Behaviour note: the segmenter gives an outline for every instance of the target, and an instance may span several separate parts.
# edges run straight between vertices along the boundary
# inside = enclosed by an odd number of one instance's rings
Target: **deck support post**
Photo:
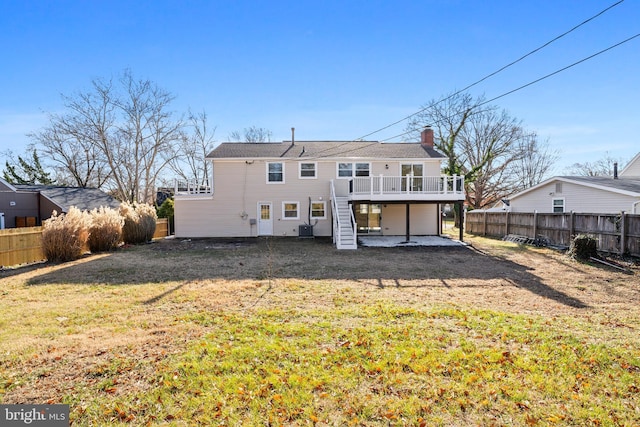
[[[406,202],[406,243],[409,243],[410,241],[410,204]]]
[[[464,203],[462,202],[458,202],[459,208],[460,219],[459,232],[459,239],[462,243],[463,241],[464,228],[465,220]]]

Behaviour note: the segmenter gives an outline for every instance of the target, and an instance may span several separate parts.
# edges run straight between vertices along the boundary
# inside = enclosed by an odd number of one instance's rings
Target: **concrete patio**
[[[359,246],[368,247],[395,247],[418,246],[431,246],[435,247],[454,246],[467,246],[466,243],[446,237],[438,236],[411,236],[409,242],[406,241],[406,236],[358,236],[358,242]]]

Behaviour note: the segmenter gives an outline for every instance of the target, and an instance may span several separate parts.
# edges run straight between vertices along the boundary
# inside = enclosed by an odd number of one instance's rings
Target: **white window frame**
[[[266,183],[269,184],[284,184],[285,182],[285,163],[283,162],[266,162]],[[269,168],[271,164],[280,164],[282,167],[282,180],[280,181],[271,181],[270,178],[270,170]]]
[[[317,179],[318,173],[317,166],[317,162],[299,162],[299,179]],[[313,176],[303,176],[302,173],[303,170],[302,167],[303,164],[310,164],[314,166],[313,171]]]
[[[339,179],[350,179],[357,176],[370,177],[371,175],[371,162],[336,162],[336,177]],[[350,175],[346,176],[340,176],[340,164],[347,164],[351,166]],[[367,168],[368,174],[366,175],[357,175],[357,165],[362,165],[365,164],[369,167]]]
[[[311,219],[326,219],[327,217],[327,208],[326,201],[311,201],[310,211],[311,213],[310,215]],[[314,216],[314,212],[313,207],[314,204],[322,204],[323,208],[323,216]]]
[[[282,204],[282,219],[285,220],[299,220],[300,218],[300,202],[296,201],[283,201]],[[296,206],[296,216],[294,217],[287,217],[286,214],[286,205],[288,204],[292,204]]]
[[[558,198],[559,197],[554,197],[552,200],[552,213],[564,213],[566,210],[565,198],[564,197]],[[562,211],[558,212],[556,210],[557,205],[554,203],[557,201],[561,201],[562,203],[561,208],[562,206]]]

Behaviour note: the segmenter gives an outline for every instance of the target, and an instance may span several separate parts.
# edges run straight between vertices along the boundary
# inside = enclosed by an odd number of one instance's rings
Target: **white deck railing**
[[[206,184],[199,184],[194,180],[184,181],[186,180],[175,180],[175,186],[174,191],[176,196],[208,196],[213,194],[213,186]]]
[[[350,195],[423,195],[464,197],[464,177],[455,175],[453,176],[428,176],[424,177],[407,175],[408,176],[381,176],[359,177],[353,178],[350,184]]]

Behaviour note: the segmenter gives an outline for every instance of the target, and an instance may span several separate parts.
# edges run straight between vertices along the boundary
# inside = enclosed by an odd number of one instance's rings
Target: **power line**
[[[625,0],[620,0],[572,28],[517,59],[471,84],[442,99],[427,106],[401,119],[356,139],[357,140],[362,140],[367,137],[380,132],[398,124],[439,104],[463,92],[512,66],[546,47],[582,26],[600,16],[621,3]],[[401,136],[407,133],[399,135]]]
[[[637,34],[593,54],[562,68],[530,82],[511,90],[495,97],[477,104],[474,108],[484,105],[530,86],[557,74],[584,62],[604,53],[630,41],[636,38],[640,37],[640,33]],[[415,128],[401,134],[382,140],[382,142],[404,136],[420,129],[421,128]]]

